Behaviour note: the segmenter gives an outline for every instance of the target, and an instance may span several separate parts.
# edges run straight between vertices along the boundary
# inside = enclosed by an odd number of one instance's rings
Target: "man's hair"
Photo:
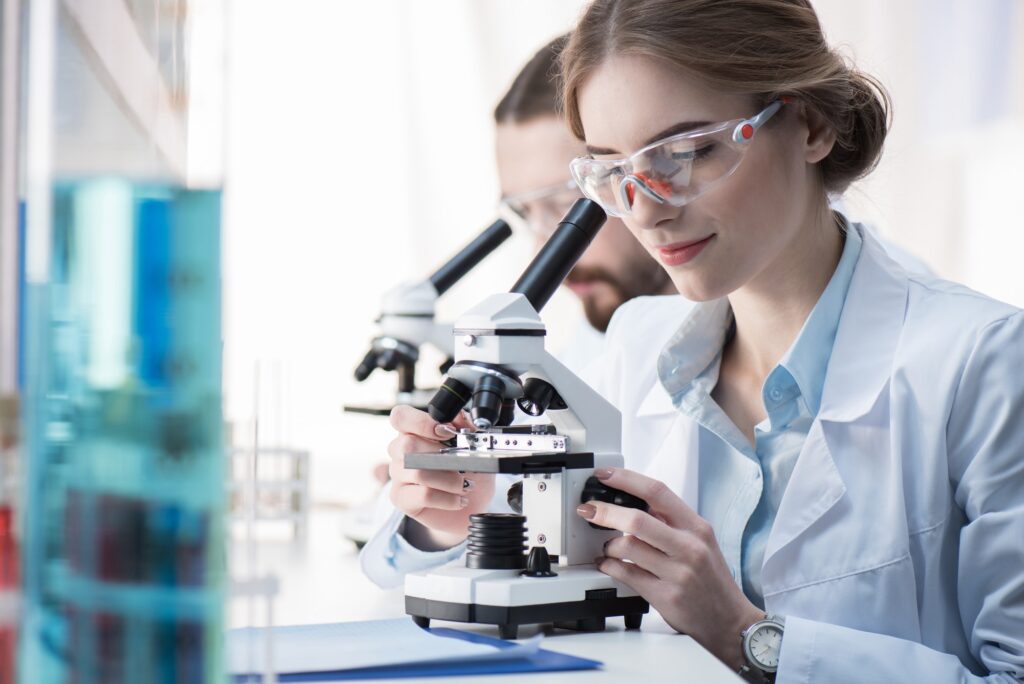
[[[554,39],[538,51],[521,70],[494,110],[494,119],[497,124],[508,123],[522,123],[544,116],[560,116],[559,63],[561,52],[568,40],[568,33]]]

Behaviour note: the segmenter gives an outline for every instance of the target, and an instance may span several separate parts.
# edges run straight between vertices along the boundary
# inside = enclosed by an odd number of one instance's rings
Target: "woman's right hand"
[[[458,429],[472,427],[465,415],[461,413],[451,424],[438,424],[426,412],[407,406],[395,406],[390,415],[391,424],[401,434],[390,443],[388,450],[391,460],[389,471],[392,482],[390,497],[393,504],[407,516],[421,525],[429,536],[428,543],[435,548],[451,548],[466,538],[470,515],[485,512],[494,492],[494,475],[488,474],[433,470],[409,469],[404,468],[404,456],[409,453],[438,452],[444,447],[443,442],[454,437]]]

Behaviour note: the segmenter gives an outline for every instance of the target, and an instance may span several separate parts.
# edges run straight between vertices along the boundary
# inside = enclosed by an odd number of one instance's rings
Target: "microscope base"
[[[460,622],[497,625],[501,638],[516,639],[519,625],[552,624],[556,627],[581,631],[603,631],[606,617],[625,616],[626,629],[638,629],[649,606],[646,600],[590,566],[554,567],[559,576],[544,578],[521,577],[517,571],[501,570],[472,570],[456,564],[431,573],[407,576],[405,610],[419,626],[427,627],[432,619]]]
[[[649,604],[640,597],[596,599],[555,604],[543,604],[531,606],[493,606],[473,604],[461,604],[410,597],[406,597],[406,611],[420,627],[428,627],[432,619],[479,624],[492,624],[498,626],[501,639],[516,639],[519,625],[538,624],[551,624],[557,628],[581,631],[604,631],[606,617],[624,616],[626,629],[640,629],[643,615],[649,611]]]

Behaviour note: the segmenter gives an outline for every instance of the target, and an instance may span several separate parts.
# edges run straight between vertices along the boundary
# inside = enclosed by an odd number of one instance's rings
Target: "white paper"
[[[537,651],[543,635],[539,634],[526,642],[502,649],[494,646],[434,635],[416,626],[409,617],[389,620],[286,626],[272,628],[273,668],[277,674],[340,671],[361,668],[455,661],[495,661],[526,657]],[[244,628],[228,631],[228,662],[232,675],[263,672],[266,661],[265,646],[265,628]]]

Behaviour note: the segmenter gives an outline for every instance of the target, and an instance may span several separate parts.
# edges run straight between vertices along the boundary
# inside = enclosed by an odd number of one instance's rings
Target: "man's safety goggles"
[[[641,193],[656,203],[683,206],[711,189],[727,178],[737,169],[757,130],[771,118],[789,98],[782,98],[773,102],[752,118],[733,120],[709,125],[654,142],[626,158],[610,160],[599,160],[587,157],[576,158],[570,165],[573,177],[585,196],[599,204],[611,216],[631,215],[637,193]]]
[[[503,197],[500,202],[505,218],[511,219],[513,223],[527,228],[536,236],[544,238],[550,237],[560,221],[575,201],[581,197],[580,190],[575,180],[571,179],[558,184],[515,195]]]

